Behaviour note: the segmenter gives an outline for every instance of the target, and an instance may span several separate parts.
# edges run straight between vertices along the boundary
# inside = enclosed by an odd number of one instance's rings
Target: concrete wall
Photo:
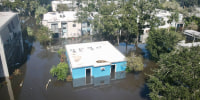
[[[68,32],[67,33],[67,37],[77,37],[81,36],[81,24],[80,23],[72,22],[68,22],[67,25]],[[75,27],[72,26],[75,24]],[[65,38],[66,38],[66,37],[65,36]]]

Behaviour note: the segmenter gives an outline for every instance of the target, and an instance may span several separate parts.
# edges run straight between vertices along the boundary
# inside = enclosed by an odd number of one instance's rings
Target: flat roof
[[[68,55],[71,66],[71,68],[77,68],[91,66],[97,67],[100,66],[109,65],[115,62],[119,62],[126,61],[126,59],[124,55],[109,42],[107,41],[103,41],[99,42],[93,42],[87,43],[73,44],[67,45],[65,46],[67,54]]]
[[[185,29],[184,34],[192,34],[198,36],[200,36],[200,32],[193,30],[186,30]]]
[[[62,21],[73,21],[77,20],[76,12],[74,11],[64,11],[60,13],[58,12],[49,12],[43,15],[43,20],[45,20],[49,22]]]
[[[17,13],[9,12],[0,12],[0,31],[2,27],[3,28],[4,25],[11,19],[15,16],[16,16]]]

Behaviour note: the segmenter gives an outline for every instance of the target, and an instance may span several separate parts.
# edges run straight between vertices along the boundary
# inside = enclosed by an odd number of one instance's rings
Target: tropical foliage
[[[135,54],[131,54],[131,56],[127,57],[127,69],[128,67],[127,71],[141,71],[145,68],[144,67],[142,56],[136,56]]]
[[[58,12],[63,11],[68,11],[69,9],[67,5],[65,4],[61,4],[57,5],[57,11],[60,11]]]
[[[57,52],[60,57],[61,55],[61,54],[65,53],[65,49],[59,49]]]
[[[33,36],[33,29],[30,28],[32,27],[27,27],[27,32],[28,36]]]
[[[40,26],[39,30],[38,28],[35,34],[36,39],[42,43],[46,43],[50,41],[51,39],[51,35],[52,35],[50,31],[49,31],[47,27],[43,26]]]
[[[188,17],[184,18],[185,25],[187,29],[199,30],[200,32],[200,18],[195,16],[191,16],[193,17]]]
[[[69,67],[68,69],[68,64],[64,62],[60,62],[57,66],[53,66],[50,71],[50,74],[51,72],[52,76],[56,76],[58,80],[65,80],[67,77],[68,71]]]
[[[151,58],[156,61],[158,61],[160,56],[160,55],[164,54],[169,53],[172,51],[176,48],[176,44],[181,40],[183,39],[183,38],[181,34],[173,31],[169,31],[169,32],[165,29],[152,29],[150,32],[149,36],[147,40],[147,48],[149,51],[151,55]]]
[[[195,5],[199,5],[200,3],[200,1],[198,0],[175,0],[178,2],[183,6],[190,7]]]
[[[159,64],[159,68],[154,70],[154,74],[149,76],[148,82],[148,86],[150,90],[150,92],[149,96],[150,96],[152,100],[173,100],[171,99],[178,100],[199,100],[200,98],[200,62],[199,64],[200,58],[200,47],[193,47],[190,49],[186,49],[186,48],[175,51],[167,55],[162,57],[158,63]]]

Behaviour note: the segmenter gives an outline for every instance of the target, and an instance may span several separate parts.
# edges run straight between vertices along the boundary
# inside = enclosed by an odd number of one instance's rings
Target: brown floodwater
[[[0,100],[11,100],[9,99],[16,100],[148,100],[148,93],[149,91],[145,81],[146,75],[152,73],[151,69],[156,67],[155,63],[145,58],[144,61],[145,66],[143,72],[138,72],[124,73],[125,77],[121,79],[112,80],[108,80],[108,84],[100,85],[91,84],[89,85],[85,85],[78,87],[73,87],[73,82],[66,82],[58,81],[50,75],[49,71],[52,65],[57,65],[59,62],[59,58],[57,54],[48,50],[42,46],[38,41],[33,43],[32,51],[30,55],[28,55],[28,59],[25,64],[20,67],[20,74],[16,75],[12,75],[8,80],[7,78],[7,83],[1,83],[4,84],[0,86]],[[124,46],[120,47],[116,47],[121,50],[120,51],[124,52]],[[129,49],[134,51],[134,47],[128,46]],[[50,81],[46,89],[46,85],[49,79],[51,79],[51,83]]]

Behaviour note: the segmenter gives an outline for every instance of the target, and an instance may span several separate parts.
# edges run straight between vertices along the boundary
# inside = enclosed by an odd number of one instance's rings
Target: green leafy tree
[[[137,20],[138,12],[132,7],[133,3],[134,2],[130,1],[127,3],[126,4],[122,10],[122,17],[121,15],[120,20],[122,25],[121,26],[122,34],[125,38],[126,46],[127,48],[127,44],[133,41],[133,36],[136,37],[134,36],[138,37],[139,36],[138,29],[138,25]]]
[[[52,35],[50,31],[49,31],[47,27],[43,26],[39,26],[41,27],[36,31],[36,36],[35,34],[36,39],[42,43],[48,43],[51,39],[51,35]]]
[[[99,9],[99,13],[102,15],[114,15],[112,13],[116,10],[117,6],[113,3],[109,4],[105,4],[105,2]]]
[[[170,1],[165,1],[162,5],[163,8],[170,11],[174,11],[182,9],[180,6],[180,4],[174,0]]]
[[[57,11],[61,12],[62,11],[68,11],[69,9],[67,5],[65,4],[60,4],[58,5],[57,6]]]
[[[47,9],[46,8],[42,6],[38,6],[35,12],[36,23],[39,24],[43,16],[43,14],[47,13]]]
[[[191,16],[193,17],[185,17],[184,19],[185,25],[187,29],[191,29],[200,31],[200,18],[195,16]]]
[[[40,4],[36,1],[30,1],[29,8],[30,13],[34,13],[38,7],[39,5]]]
[[[59,49],[57,52],[60,57],[62,53],[63,55],[65,53],[65,49]]]
[[[33,36],[33,29],[32,31],[31,27],[27,27],[27,30],[28,36]]]
[[[86,9],[88,10],[85,10],[89,12],[96,11],[95,4],[91,3],[89,3],[87,8]]]
[[[200,98],[200,71],[200,62],[199,64],[200,58],[200,47],[193,47],[189,49],[184,48],[171,53],[162,57],[158,63],[159,65],[158,69],[155,69],[153,75],[149,75],[148,83],[147,84],[150,90],[149,97],[153,100],[199,100]]]
[[[88,22],[89,20],[88,19],[89,15],[90,14],[84,11],[79,11],[77,14],[78,18],[78,22],[83,23],[84,22]]]
[[[65,80],[67,76],[68,72],[68,68],[69,70],[68,65],[69,64],[63,62],[59,63],[57,66],[53,66],[50,71],[50,74],[51,72],[52,76],[56,76],[58,80]]]
[[[151,58],[156,61],[158,61],[161,54],[169,53],[175,49],[176,45],[179,41],[183,39],[183,37],[179,34],[181,33],[177,33],[173,31],[169,31],[169,32],[165,29],[156,29],[158,30],[152,29],[149,34],[149,36],[147,40],[147,48],[149,51],[151,55]]]
[[[184,7],[190,7],[198,4],[199,2],[199,0],[175,0],[178,2]]]
[[[110,40],[112,40],[114,39],[112,38],[117,36],[117,31],[119,30],[120,24],[119,20],[114,16],[110,15],[112,16],[104,16],[102,17],[102,21],[101,22],[103,27],[102,28],[102,32],[105,37]]]

